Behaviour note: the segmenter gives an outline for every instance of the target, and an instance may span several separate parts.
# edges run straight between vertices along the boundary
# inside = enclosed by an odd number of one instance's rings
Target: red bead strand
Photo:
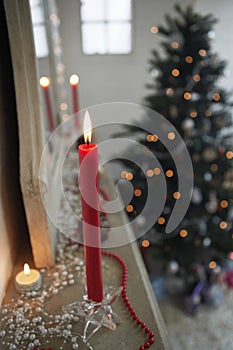
[[[125,304],[125,305],[133,319],[140,328],[148,337],[147,341],[143,344],[144,345],[139,346],[138,350],[144,350],[150,348],[150,347],[154,342],[154,332],[152,332],[148,326],[139,318],[131,304],[127,295],[126,289],[127,285],[127,268],[126,264],[122,258],[118,255],[110,252],[105,251],[101,251],[103,255],[108,256],[114,258],[117,262],[121,264],[122,270],[122,290],[121,295]]]

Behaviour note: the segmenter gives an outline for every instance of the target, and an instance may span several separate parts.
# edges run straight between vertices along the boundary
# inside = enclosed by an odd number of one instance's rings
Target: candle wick
[[[89,137],[87,137],[87,141],[86,142],[88,147],[90,142],[89,141]]]

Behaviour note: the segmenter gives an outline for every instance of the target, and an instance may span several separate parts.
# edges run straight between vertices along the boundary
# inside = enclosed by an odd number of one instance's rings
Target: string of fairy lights
[[[184,88],[176,88],[176,92],[172,87],[165,88],[165,94],[171,97],[180,94],[185,101],[195,101],[199,100],[198,93],[199,92],[193,91],[195,85],[202,81],[201,69],[208,65],[210,60],[205,49],[202,48],[198,50],[199,59],[195,64],[194,57],[187,55],[182,59],[189,65],[193,65],[191,77]],[[214,175],[219,170],[219,166],[215,161],[215,154],[211,155],[210,149],[206,155],[208,162],[212,156],[213,160],[209,166],[210,172]],[[216,211],[218,207],[225,211],[229,205],[229,201],[224,198],[214,198],[215,202],[214,211]],[[209,103],[214,102],[221,102],[221,92],[215,90],[208,93],[207,99]],[[191,121],[198,117],[198,112],[193,105],[190,105],[189,118],[189,123],[187,123],[187,127],[193,128],[195,124]],[[233,160],[233,151],[227,150],[220,145],[217,153],[227,160]],[[145,171],[145,176],[148,178],[161,175],[164,169],[157,167],[153,169],[149,168]],[[135,176],[135,173],[124,170],[121,173],[121,178],[126,180],[132,182]],[[181,68],[175,67],[170,70],[170,76],[175,79],[179,79],[182,75]],[[155,134],[149,134],[145,136],[148,143],[155,143],[159,141],[159,136]],[[131,202],[125,206],[126,213],[134,213],[135,217],[137,214],[136,209]],[[138,187],[134,188],[134,200],[138,198],[140,200],[143,194],[143,189]],[[178,233],[181,239],[186,239],[190,233],[186,228],[181,228]],[[221,219],[218,223],[218,228],[221,230],[227,230],[229,223],[225,220]],[[173,169],[166,169],[164,174],[167,180],[173,179],[175,174]],[[199,239],[194,240],[197,246],[203,243],[207,248],[211,243],[210,238],[206,237],[203,242]],[[140,242],[142,248],[147,248],[151,246],[151,240],[147,238]],[[151,71],[151,75],[156,78],[161,77],[162,73],[157,69],[153,68]],[[206,118],[210,118],[214,114],[209,106],[203,113]],[[174,50],[180,49],[180,45],[178,41],[172,41],[169,46]],[[174,191],[172,195],[173,199],[176,201],[182,198],[182,194],[178,191]],[[199,163],[201,157],[199,153],[194,153],[192,157],[193,162]],[[164,216],[160,216],[157,220],[157,224],[161,225],[161,226],[166,224],[166,220]],[[176,136],[174,132],[170,132],[166,135],[170,141],[175,140]],[[159,33],[159,28],[156,26],[152,26],[150,30],[153,35]],[[212,260],[209,263],[209,269],[216,269],[217,263]],[[208,34],[210,39],[214,38],[215,34],[212,30]],[[233,260],[233,252],[229,252],[229,258]],[[168,249],[169,247],[165,245],[164,250]]]

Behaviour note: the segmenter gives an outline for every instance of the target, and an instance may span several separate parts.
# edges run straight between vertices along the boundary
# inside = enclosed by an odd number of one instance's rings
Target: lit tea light
[[[42,279],[41,281],[41,276],[40,272],[34,269],[30,269],[29,265],[26,262],[24,265],[24,270],[19,272],[16,276],[15,279],[15,284],[16,290],[20,293],[24,293],[34,291],[38,291],[41,287]]]

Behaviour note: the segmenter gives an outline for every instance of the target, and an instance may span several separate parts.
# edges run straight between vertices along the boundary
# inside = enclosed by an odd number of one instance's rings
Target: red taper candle
[[[70,84],[72,92],[72,97],[73,109],[73,113],[76,114],[79,110],[78,90],[79,78],[80,77],[76,74],[72,74],[70,77]],[[78,115],[75,115],[74,118],[74,125],[77,130],[79,128],[79,124]]]
[[[48,77],[43,76],[43,77],[40,78],[40,84],[42,88],[44,95],[45,102],[47,114],[48,122],[49,129],[51,133],[54,131],[55,127],[53,117],[52,106],[50,98],[49,91],[50,81]]]
[[[103,298],[102,269],[101,252],[100,218],[98,183],[98,148],[96,144],[91,144],[91,123],[89,114],[86,110],[84,120],[84,138],[86,143],[79,145],[78,149],[80,165],[79,183],[81,195],[82,205],[83,232],[84,242],[84,248],[86,271],[86,281],[88,298],[96,302],[101,302]]]

